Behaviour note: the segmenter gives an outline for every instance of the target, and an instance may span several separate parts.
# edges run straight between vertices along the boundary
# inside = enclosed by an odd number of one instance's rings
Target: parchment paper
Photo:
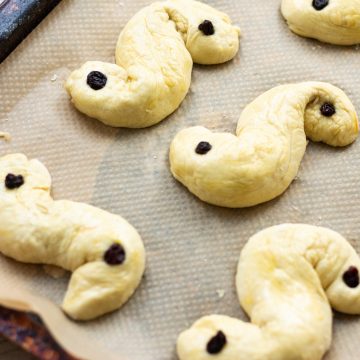
[[[280,198],[257,207],[240,210],[221,209],[200,202],[171,177],[168,164],[168,151],[171,140],[180,129],[194,125],[202,125],[221,131],[235,131],[237,119],[245,105],[263,92],[278,84],[309,80],[328,81],[344,89],[360,111],[360,52],[358,47],[336,47],[298,37],[289,31],[279,12],[280,0],[206,0],[209,4],[227,12],[242,29],[241,51],[234,61],[221,66],[195,66],[191,90],[180,109],[161,124],[145,130],[127,130],[110,128],[77,112],[71,105],[62,84],[70,71],[88,60],[113,61],[116,40],[121,29],[135,12],[152,0],[64,0],[0,67],[0,129],[11,133],[13,141],[0,143],[0,153],[23,152],[44,162],[53,176],[53,197],[88,202],[123,216],[139,230],[146,246],[148,262],[145,278],[137,292],[121,310],[95,321],[75,324],[80,335],[96,340],[120,359],[137,360],[175,360],[175,342],[178,334],[202,315],[218,313],[246,319],[238,303],[234,284],[236,266],[241,249],[250,236],[263,228],[285,222],[299,222],[327,226],[343,234],[360,251],[360,208],[358,180],[360,176],[360,141],[345,149],[335,149],[319,144],[309,144],[298,178]],[[0,256],[1,283],[5,286],[23,287],[60,304],[69,278],[53,279],[39,266],[21,264]],[[335,315],[333,347],[326,360],[360,359],[360,317]]]

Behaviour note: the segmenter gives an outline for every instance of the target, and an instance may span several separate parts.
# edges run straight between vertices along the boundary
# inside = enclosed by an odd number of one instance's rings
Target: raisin
[[[360,283],[359,278],[359,273],[357,268],[353,266],[350,266],[348,270],[343,274],[343,280],[348,287],[352,288],[356,288],[359,284]]]
[[[210,143],[203,141],[197,145],[197,146],[195,150],[196,153],[202,155],[206,154],[212,149],[212,145]]]
[[[315,9],[319,11],[323,9],[327,6],[328,6],[329,2],[329,0],[313,0],[313,3],[312,4]]]
[[[336,110],[333,104],[329,103],[325,103],[321,106],[320,110],[322,115],[326,117],[330,117],[334,115],[336,112]]]
[[[24,179],[22,175],[15,175],[10,173],[6,176],[5,181],[5,186],[9,189],[13,189],[21,187],[24,183]]]
[[[87,77],[87,82],[88,86],[92,88],[94,90],[99,90],[105,87],[107,82],[107,76],[102,73],[98,71],[93,71],[89,73]]]
[[[107,264],[112,265],[118,265],[122,264],[125,261],[126,255],[124,248],[119,244],[115,243],[113,243],[105,253],[104,256],[104,260]]]
[[[221,331],[218,331],[216,335],[210,339],[210,340],[207,345],[207,352],[210,354],[216,354],[220,353],[226,344],[227,342],[225,334]]]
[[[204,35],[209,36],[213,35],[215,34],[215,30],[212,22],[208,20],[204,20],[199,26],[198,29],[203,32]]]

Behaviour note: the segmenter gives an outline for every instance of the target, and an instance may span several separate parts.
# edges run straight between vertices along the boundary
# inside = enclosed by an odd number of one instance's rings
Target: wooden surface
[[[36,358],[29,354],[28,354],[19,347],[7,340],[1,336],[0,337],[0,359],[3,360],[35,360]]]

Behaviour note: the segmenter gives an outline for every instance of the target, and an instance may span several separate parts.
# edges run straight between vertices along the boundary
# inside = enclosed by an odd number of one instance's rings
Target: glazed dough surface
[[[22,262],[54,265],[73,272],[62,306],[65,312],[75,320],[89,320],[119,308],[129,299],[141,281],[145,264],[145,252],[141,238],[135,229],[121,217],[86,204],[63,200],[54,201],[50,195],[51,177],[44,165],[37,160],[28,160],[24,154],[10,154],[0,158],[0,251],[5,255]],[[120,244],[125,251],[125,261],[120,265],[109,265],[104,260],[104,254],[114,244]],[[3,185],[7,174],[22,175],[25,183],[18,188],[10,189]]]
[[[360,286],[349,288],[343,280],[343,275],[351,267],[360,268],[360,260],[355,251],[345,239],[334,231],[324,228],[300,224],[284,224],[265,229],[252,237],[242,251],[239,262],[236,280],[238,296],[242,306],[251,319],[251,323],[220,315],[206,316],[197,321],[192,327],[181,334],[178,339],[177,349],[180,360],[321,360],[330,346],[332,330],[332,317],[331,306],[338,311],[349,314],[360,314]],[[226,335],[226,345],[216,354],[210,354],[206,351],[208,342],[220,330]]]
[[[243,110],[236,131],[237,137],[229,133],[214,133],[204,127],[198,126],[185,129],[177,134],[170,147],[170,162],[172,175],[202,200],[211,204],[234,208],[251,206],[271,200],[284,192],[296,176],[306,148],[306,136],[315,141],[321,141],[332,146],[345,146],[351,144],[358,136],[358,120],[354,107],[344,92],[338,88],[327,83],[315,82],[306,82],[297,84],[284,85],[271,89],[257,98]],[[320,109],[327,101],[335,106],[336,113],[330,117],[323,116]],[[195,150],[200,142],[208,142],[212,147],[208,153],[199,155]]]
[[[185,97],[190,86],[193,61],[200,64],[217,64],[225,62],[233,58],[239,50],[239,29],[231,24],[231,21],[227,15],[199,2],[191,0],[170,0],[163,2],[156,2],[140,11],[130,20],[121,33],[116,48],[116,64],[94,61],[88,62],[71,74],[66,83],[66,88],[72,99],[73,103],[78,110],[109,125],[119,127],[142,128],[158,123],[177,109]],[[106,86],[99,90],[94,90],[87,85],[87,75],[93,71],[99,71],[107,76]],[[197,27],[206,20],[211,21],[216,32],[212,35],[207,36]]]
[[[320,10],[316,10],[312,4],[312,0],[282,0],[281,11],[289,26],[293,32],[301,36],[317,39],[324,42],[340,45],[352,45],[360,43],[360,0],[329,0],[328,5]]]

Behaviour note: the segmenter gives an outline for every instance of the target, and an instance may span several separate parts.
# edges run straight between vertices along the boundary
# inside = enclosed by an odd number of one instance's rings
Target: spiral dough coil
[[[242,306],[251,319],[251,323],[220,315],[206,316],[195,322],[193,326],[178,337],[177,349],[180,360],[286,360],[292,359],[311,360],[321,360],[330,346],[332,334],[332,316],[331,307],[340,312],[348,314],[360,314],[359,257],[349,243],[339,234],[329,229],[301,224],[284,224],[265,229],[252,237],[242,251],[239,262],[236,280],[238,296]]]
[[[200,64],[219,64],[232,59],[238,51],[240,30],[231,24],[231,21],[227,15],[199,2],[191,0],[169,0],[164,2],[156,2],[138,12],[128,23],[120,34],[116,48],[116,64],[94,61],[88,62],[71,74],[66,83],[66,88],[72,99],[73,103],[78,110],[109,125],[117,127],[142,128],[156,124],[176,110],[184,99],[190,86],[193,61]]]
[[[306,136],[314,141],[321,141],[332,146],[345,146],[351,144],[358,137],[358,118],[352,103],[343,91],[331,84],[319,82],[304,82],[304,83],[285,85],[273,88],[257,98],[243,110],[237,126],[236,135],[228,133],[214,133],[204,127],[198,126],[185,129],[179,132],[172,142],[170,150],[170,162],[172,175],[202,200],[211,204],[233,208],[248,207],[271,200],[284,192],[296,176],[307,145]]]
[[[295,33],[301,36],[317,39],[324,42],[339,45],[352,45],[360,43],[360,0],[282,0],[281,11],[291,30]]]
[[[89,205],[65,200],[54,201],[50,196],[51,178],[46,168],[37,160],[28,160],[24,154],[10,154],[0,158],[0,178],[2,182],[0,186],[0,251],[5,255],[22,262],[54,265],[73,272],[62,306],[64,311],[71,317],[78,320],[89,320],[119,308],[128,300],[140,283],[144,271],[145,261],[145,253],[142,241],[136,230],[121,217]]]

